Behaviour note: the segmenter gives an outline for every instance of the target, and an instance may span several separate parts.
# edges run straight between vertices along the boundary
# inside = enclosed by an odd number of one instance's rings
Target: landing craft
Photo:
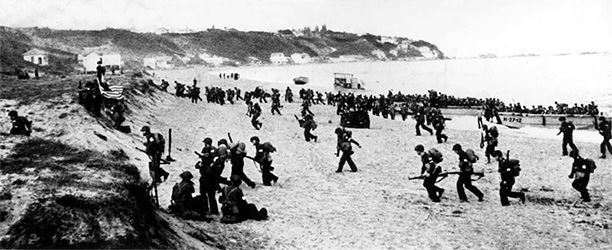
[[[308,83],[309,79],[310,78],[303,76],[299,76],[301,77],[297,77],[293,79],[294,83],[297,85],[303,85],[307,83]]]
[[[334,87],[340,88],[351,89],[358,89],[363,90],[365,89],[365,85],[363,81],[353,76],[353,74],[345,73],[334,73]]]

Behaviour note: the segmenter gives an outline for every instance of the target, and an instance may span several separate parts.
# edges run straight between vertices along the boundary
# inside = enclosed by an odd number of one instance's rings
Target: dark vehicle
[[[342,127],[359,128],[370,128],[370,121],[369,114],[365,111],[349,111],[342,114],[340,122]]]

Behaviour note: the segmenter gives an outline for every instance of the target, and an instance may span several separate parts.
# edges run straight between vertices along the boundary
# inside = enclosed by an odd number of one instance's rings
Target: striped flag
[[[103,97],[105,98],[112,99],[121,100],[124,98],[123,93],[123,86],[119,85],[111,85],[113,86],[109,86],[110,91],[104,90],[104,88],[100,86],[100,91]]]

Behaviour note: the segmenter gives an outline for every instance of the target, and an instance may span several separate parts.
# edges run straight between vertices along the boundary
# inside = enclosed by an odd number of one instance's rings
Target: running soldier
[[[312,116],[313,115],[307,114],[308,115],[304,116],[303,126],[304,130],[304,136],[306,141],[308,142],[312,139],[315,141],[313,142],[317,142],[318,137],[312,134],[311,131],[316,129],[318,127],[317,126]]]
[[[570,121],[566,121],[566,117],[560,117],[559,120],[561,123],[558,134],[556,135],[560,135],[562,132],[563,134],[562,149],[562,156],[567,156],[568,154],[567,148],[568,144],[571,147],[572,151],[579,151],[573,142],[573,132],[575,128],[574,124]]]
[[[288,86],[287,89],[285,91],[285,101],[289,103],[292,103],[293,101],[293,94],[290,88]]]
[[[602,154],[599,158],[605,159],[606,157],[606,147],[610,154],[612,154],[612,146],[609,141],[612,137],[611,126],[610,122],[605,119],[605,117],[599,117],[600,122],[597,127],[599,133],[603,136],[603,140],[600,146],[600,150]]]
[[[258,103],[255,103],[250,111],[251,119],[251,123],[254,128],[258,130],[261,128],[262,124],[258,119],[261,114],[262,111]]]
[[[423,107],[419,107],[415,113],[414,116],[415,121],[416,119],[416,126],[415,124],[416,134],[417,136],[421,136],[420,127],[422,127],[422,128],[430,133],[430,135],[433,135],[433,131],[428,127],[425,124],[425,111]]]
[[[526,199],[525,193],[521,192],[513,192],[512,189],[515,182],[515,178],[520,170],[518,167],[518,161],[512,161],[509,159],[504,159],[502,152],[497,149],[492,155],[498,162],[498,171],[501,177],[500,188],[500,200],[502,206],[508,206],[510,205],[508,197],[517,198],[524,204]]]
[[[280,101],[280,95],[278,91],[279,90],[273,89],[272,99],[271,110],[272,115],[274,115],[275,112],[279,114],[277,115],[281,115],[279,108],[282,107]]]
[[[476,187],[472,185],[471,177],[473,173],[473,162],[470,161],[470,157],[468,155],[462,148],[460,144],[455,144],[452,149],[459,157],[459,166],[460,172],[459,177],[456,184],[457,188],[458,195],[461,202],[468,202],[464,187],[473,193],[477,198],[478,196],[478,201],[483,201],[483,193]]]
[[[231,174],[232,176],[236,175],[250,187],[255,189],[256,184],[248,178],[244,172],[244,159],[246,156],[246,146],[243,142],[239,142],[231,148],[230,151],[230,161],[232,165],[232,169]]]
[[[440,114],[435,114],[432,119],[432,123],[433,127],[436,131],[436,139],[438,143],[446,142],[448,140],[448,136],[442,133],[445,127],[445,118]]]
[[[498,133],[497,129],[494,125],[489,129],[486,125],[482,125],[481,141],[480,146],[482,148],[484,147],[486,142],[485,156],[487,157],[487,164],[489,164],[491,155],[495,150],[495,148],[498,144]]]
[[[271,186],[271,182],[275,183],[280,179],[271,172],[275,169],[271,165],[272,161],[271,153],[276,152],[276,148],[269,142],[261,143],[259,137],[254,136],[250,138],[250,141],[256,149],[256,156],[252,159],[261,165],[262,179],[263,185],[267,186]]]
[[[568,155],[574,159],[572,166],[571,174],[568,176],[571,180],[573,178],[574,180],[572,184],[572,187],[581,193],[581,197],[584,202],[589,202],[591,201],[589,193],[587,188],[591,175],[596,167],[594,161],[590,159],[585,159],[581,157],[577,151],[571,151]]]
[[[441,167],[437,166],[430,154],[427,152],[425,152],[424,146],[419,144],[415,148],[416,153],[421,157],[422,166],[421,169],[421,176],[423,176],[423,185],[426,189],[429,197],[433,202],[440,202],[440,199],[445,190],[435,185],[438,177],[441,172]]]
[[[341,173],[345,163],[348,163],[350,168],[352,172],[356,172],[357,168],[351,157],[354,152],[351,145],[352,143],[356,145],[361,148],[360,144],[356,141],[351,138],[352,132],[339,127],[334,131],[337,136],[337,151],[335,155],[338,157],[341,150],[342,151],[342,155],[340,159],[336,173]]]

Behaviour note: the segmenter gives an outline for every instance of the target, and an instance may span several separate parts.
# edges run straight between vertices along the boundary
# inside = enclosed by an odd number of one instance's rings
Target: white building
[[[174,66],[171,64],[172,58],[171,56],[157,56],[155,57],[147,57],[143,59],[143,64],[145,67],[158,68],[171,68]]]
[[[309,63],[312,61],[310,56],[306,53],[295,53],[291,55],[291,59],[294,63],[298,64],[302,64]]]
[[[270,57],[270,60],[272,63],[277,65],[284,64],[288,63],[289,59],[282,53],[272,53]]]
[[[90,52],[83,55],[79,55],[78,59],[80,64],[84,67],[86,71],[96,71],[97,63],[98,61],[102,61],[102,66],[117,66],[121,67],[122,65],[121,55],[114,53]]]
[[[23,56],[24,60],[38,65],[43,66],[49,65],[49,61],[50,53],[39,49],[32,49],[23,54]]]

